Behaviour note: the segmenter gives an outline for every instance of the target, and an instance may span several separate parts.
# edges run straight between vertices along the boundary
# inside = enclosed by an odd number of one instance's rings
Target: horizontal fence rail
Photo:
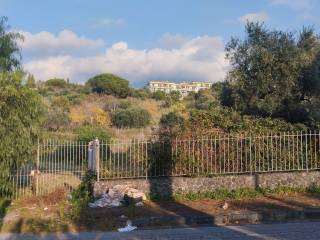
[[[38,143],[37,150],[37,154],[32,161],[30,161],[16,169],[13,170],[8,174],[0,176],[2,181],[0,192],[1,195],[10,198],[17,198],[25,196],[40,195],[44,195],[53,192],[58,189],[62,188],[66,190],[71,190],[79,185],[83,176],[87,169],[88,164],[87,153],[87,144],[83,142],[62,141],[52,140],[47,140]]]
[[[143,141],[139,140],[127,141],[101,142],[100,147],[100,179],[136,178],[170,176],[209,176],[225,174],[235,174],[284,171],[313,170],[320,168],[320,131],[304,133],[306,132],[285,133],[262,135],[220,135],[208,138],[196,138],[163,140]]]
[[[95,156],[94,169],[97,173],[98,179],[144,178],[170,176],[211,176],[227,174],[235,174],[308,170],[315,170],[320,169],[320,130],[311,132],[295,132],[260,135],[218,135],[204,138],[172,139],[131,140],[123,141],[118,140],[110,141],[96,140],[94,148],[90,150],[90,144],[83,142],[78,142],[55,140],[47,140],[39,142],[37,148],[37,153],[33,160],[7,173],[1,172],[0,194],[14,198],[25,196],[48,194],[60,188],[69,190],[77,187],[88,168],[90,156]],[[91,151],[98,151],[95,155]]]

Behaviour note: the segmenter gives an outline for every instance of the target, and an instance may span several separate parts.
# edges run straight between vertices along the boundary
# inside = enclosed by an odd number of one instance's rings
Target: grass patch
[[[193,192],[186,193],[176,194],[172,196],[162,196],[155,194],[147,196],[150,201],[168,201],[189,200],[193,201],[210,199],[215,200],[231,200],[252,199],[261,196],[274,195],[272,194],[282,195],[292,193],[309,193],[320,197],[320,186],[315,185],[307,188],[297,187],[293,187],[279,186],[275,188],[259,188],[255,189],[249,188],[243,188],[235,190],[221,189],[213,191]]]

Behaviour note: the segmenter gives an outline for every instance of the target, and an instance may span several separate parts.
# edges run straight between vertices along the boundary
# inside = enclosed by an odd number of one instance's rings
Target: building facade
[[[190,92],[197,92],[200,90],[206,89],[210,89],[212,85],[212,83],[205,82],[201,82],[181,83],[176,83],[161,81],[150,81],[148,87],[149,88],[151,92],[162,91],[166,93],[170,93],[172,91],[178,91],[183,97],[187,96]]]

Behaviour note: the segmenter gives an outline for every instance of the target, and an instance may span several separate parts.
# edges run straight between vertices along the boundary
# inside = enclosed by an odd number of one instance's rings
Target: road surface
[[[300,223],[266,224],[256,225],[231,226],[221,227],[208,227],[186,228],[168,229],[146,230],[139,230],[127,233],[107,232],[86,232],[71,234],[51,234],[44,236],[13,234],[1,234],[0,239],[4,240],[15,239],[13,240],[28,239],[32,240],[41,239],[81,239],[85,240],[92,239],[97,240],[101,239],[120,240],[199,240],[242,240],[246,239],[255,240],[265,240],[269,239],[276,240],[320,240],[320,222],[302,222]]]

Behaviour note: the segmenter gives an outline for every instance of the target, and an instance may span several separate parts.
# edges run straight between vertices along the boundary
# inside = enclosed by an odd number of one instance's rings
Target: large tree
[[[14,32],[10,32],[8,31],[9,27],[7,24],[8,19],[5,17],[0,17],[0,72],[5,71],[11,71],[15,70],[20,69],[21,66],[20,61],[21,57],[20,50],[18,43],[18,41],[19,41],[23,40],[23,36],[21,34]]]
[[[228,79],[232,87],[234,96],[234,107],[239,110],[245,113],[263,116],[278,116],[283,117],[290,121],[295,122],[304,121],[309,117],[311,100],[319,94],[319,81],[320,81],[317,63],[320,51],[320,44],[319,37],[315,34],[313,29],[305,28],[298,35],[291,32],[287,32],[267,29],[264,24],[258,23],[247,23],[245,30],[245,38],[242,40],[238,38],[232,38],[226,47],[226,56],[231,64],[231,69],[228,75]],[[299,112],[299,118],[295,118]]]
[[[3,194],[7,195],[12,193],[12,183],[9,178],[13,171],[18,169],[24,164],[35,160],[34,152],[40,129],[39,125],[42,119],[43,107],[42,101],[39,94],[34,90],[30,88],[26,82],[26,75],[21,71],[20,52],[17,41],[23,39],[19,33],[8,32],[7,18],[3,17],[0,20],[0,140],[0,195]]]
[[[111,74],[106,73],[104,74],[97,75],[87,81],[86,85],[89,86],[92,92],[101,93],[112,95],[124,98],[128,96],[130,94],[129,81],[118,76]]]
[[[41,100],[38,93],[26,86],[23,82],[23,73],[8,73],[2,72],[0,75],[0,154],[0,169],[1,173],[0,180],[0,194],[6,193],[6,194],[10,193],[10,189],[11,185],[6,177],[13,171],[25,163],[30,162],[35,159],[33,154],[39,132],[39,126],[43,110]]]

